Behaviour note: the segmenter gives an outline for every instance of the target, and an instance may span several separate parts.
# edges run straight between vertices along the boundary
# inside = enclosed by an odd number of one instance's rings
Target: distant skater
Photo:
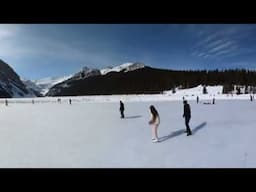
[[[250,101],[253,101],[253,97],[254,96],[250,95]]]
[[[199,102],[199,97],[197,95],[197,105]]]
[[[149,122],[150,125],[152,125],[152,141],[153,143],[158,142],[159,142],[158,133],[157,133],[160,122],[160,117],[156,109],[152,104],[150,107],[150,111],[152,116],[151,120]]]
[[[72,100],[70,98],[69,100],[69,104],[71,105],[72,104]]]
[[[58,103],[61,103],[61,99],[59,97],[57,100]]]
[[[34,100],[32,100],[32,104],[34,104]]]
[[[190,106],[187,102],[186,100],[183,101],[184,105],[184,109],[183,118],[185,118],[186,131],[187,135],[187,136],[192,135],[192,133],[189,126],[189,122],[191,117],[191,111]]]
[[[5,103],[5,105],[8,106],[8,100],[6,98]]]
[[[213,98],[212,104],[215,104],[215,98]]]
[[[121,118],[124,118],[124,113],[125,107],[124,109],[124,104],[121,100],[120,103],[120,108]]]

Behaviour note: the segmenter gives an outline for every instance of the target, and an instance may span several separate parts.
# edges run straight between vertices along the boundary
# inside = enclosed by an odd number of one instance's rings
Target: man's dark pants
[[[192,134],[192,133],[189,126],[189,122],[191,117],[186,117],[185,115],[185,119],[186,131],[188,134]]]

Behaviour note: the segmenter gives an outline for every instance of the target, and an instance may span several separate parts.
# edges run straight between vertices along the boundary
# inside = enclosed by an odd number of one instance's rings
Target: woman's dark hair
[[[159,117],[159,115],[156,109],[152,104],[150,107],[150,110],[154,118],[155,119],[158,115]]]

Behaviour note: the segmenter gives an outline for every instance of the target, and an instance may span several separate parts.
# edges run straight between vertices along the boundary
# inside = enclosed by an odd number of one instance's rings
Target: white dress
[[[158,115],[155,119],[155,121],[153,121],[152,125],[159,126],[160,122],[160,117]],[[153,120],[154,119],[152,114],[151,119]]]

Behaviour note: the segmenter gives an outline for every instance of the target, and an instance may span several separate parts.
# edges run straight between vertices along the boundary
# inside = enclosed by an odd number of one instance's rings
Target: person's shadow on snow
[[[143,117],[140,115],[136,115],[138,116],[126,116],[125,119],[131,119]]]
[[[162,142],[177,136],[181,135],[185,133],[185,130],[183,129],[181,130],[179,130],[175,131],[168,135],[163,137],[159,138],[159,142]],[[202,123],[196,127],[192,130],[192,136],[199,130],[206,126],[206,124],[208,123],[204,122]]]
[[[168,135],[163,137],[159,138],[159,142],[162,142],[172,138],[180,135],[184,133],[184,129],[180,130],[175,131]]]
[[[192,134],[194,134],[199,130],[206,126],[206,124],[208,123],[204,122],[202,123],[196,127],[192,130]]]

